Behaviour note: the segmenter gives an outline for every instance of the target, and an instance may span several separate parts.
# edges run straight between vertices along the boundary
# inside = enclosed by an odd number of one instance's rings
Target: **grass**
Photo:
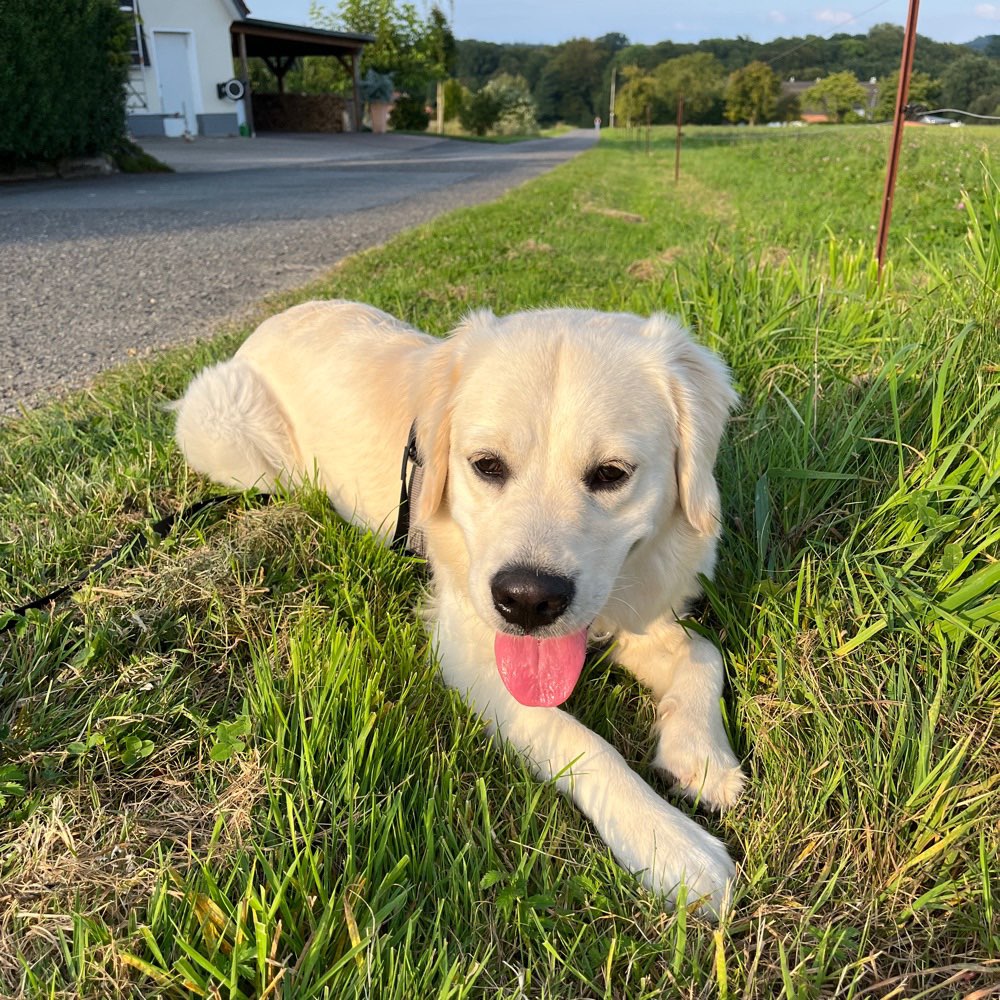
[[[655,132],[651,155],[627,136],[604,134],[597,149],[491,205],[459,212],[352,259],[315,287],[266,303],[266,312],[314,295],[362,298],[440,334],[473,306],[506,311],[546,304],[677,313],[732,363],[743,400],[718,460],[727,530],[701,622],[727,657],[726,719],[752,782],[743,803],[721,820],[699,817],[725,839],[742,865],[735,912],[717,928],[663,908],[617,867],[580,815],[509,752],[492,746],[456,696],[440,686],[414,613],[422,582],[419,565],[386,552],[336,519],[322,497],[307,492],[182,525],[131,563],[107,571],[50,614],[32,613],[0,642],[0,994],[36,997],[116,996],[545,998],[987,996],[999,989],[1000,709],[1000,432],[1000,192],[987,164],[1000,133],[969,128],[907,134],[887,270],[880,281],[870,261],[887,134],[868,129],[810,131],[801,138],[754,130],[723,146],[715,132],[691,130],[680,184],[674,187],[672,133]],[[92,390],[0,425],[0,608],[71,576],[153,515],[213,492],[182,467],[162,408],[202,364],[231,353],[248,330],[232,329],[217,339],[104,375]],[[651,705],[619,669],[593,662],[570,706],[667,794],[649,767]]]

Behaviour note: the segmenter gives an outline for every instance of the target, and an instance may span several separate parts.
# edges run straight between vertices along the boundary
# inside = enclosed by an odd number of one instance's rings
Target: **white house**
[[[217,136],[253,133],[253,116],[246,69],[246,56],[259,56],[280,73],[288,69],[293,59],[306,55],[335,56],[352,74],[354,82],[354,122],[359,121],[358,68],[362,47],[373,40],[370,36],[302,27],[252,19],[244,0],[120,0],[120,9],[130,17],[134,30],[131,67],[127,88],[128,127],[135,137],[196,135]],[[234,73],[234,56],[238,57],[242,70]]]

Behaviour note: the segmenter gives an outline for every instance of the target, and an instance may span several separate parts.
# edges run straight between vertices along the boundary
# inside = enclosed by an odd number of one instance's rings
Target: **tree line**
[[[438,4],[421,14],[413,3],[390,0],[341,0],[333,12],[314,0],[310,18],[316,26],[372,34],[376,40],[364,50],[362,71],[390,75],[397,94],[396,127],[425,127],[428,107],[443,101],[445,118],[459,117],[470,132],[526,130],[561,122],[589,127],[597,116],[608,121],[612,80],[616,91],[615,112],[619,120],[661,123],[675,120],[678,96],[684,94],[685,120],[693,123],[760,122],[796,119],[804,108],[822,110],[833,121],[851,120],[861,107],[867,119],[884,120],[892,116],[904,29],[892,24],[877,24],[864,34],[778,38],[761,44],[744,37],[707,39],[697,43],[660,42],[652,45],[631,44],[623,34],[611,33],[595,39],[575,38],[556,45],[508,44],[456,39]],[[969,45],[942,43],[918,34],[910,101],[957,108],[981,115],[1000,115],[1000,35],[979,39]],[[288,87],[305,92],[348,90],[349,82],[334,60],[306,57],[288,75]],[[255,89],[269,89],[273,83],[260,65],[252,72]],[[866,83],[877,80],[877,101]]]
[[[893,24],[878,24],[865,34],[779,38],[762,44],[743,37],[687,43],[665,41],[652,45],[630,44],[623,34],[610,34],[597,39],[574,39],[558,45],[501,44],[462,39],[456,43],[456,76],[473,93],[499,73],[523,79],[536,104],[538,121],[544,125],[559,121],[588,126],[597,115],[607,121],[612,78],[616,79],[616,115],[621,120],[646,121],[647,109],[654,124],[674,121],[678,94],[685,94],[685,120],[700,123],[783,120],[798,117],[802,100],[828,111],[836,120],[846,120],[869,93],[861,84],[874,78],[879,84],[878,104],[869,111],[876,121],[892,116],[904,29]],[[985,115],[1000,114],[1000,35],[978,40],[975,46],[938,42],[918,34],[910,101],[941,104]],[[799,97],[782,93],[783,81],[812,81],[814,88]]]

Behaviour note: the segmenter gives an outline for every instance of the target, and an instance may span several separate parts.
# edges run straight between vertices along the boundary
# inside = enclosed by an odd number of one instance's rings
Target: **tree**
[[[725,115],[732,122],[748,121],[751,126],[773,119],[780,90],[780,80],[769,66],[757,60],[731,74],[725,90],[726,107]]]
[[[617,89],[615,108],[616,119],[621,123],[645,123],[648,107],[652,110],[657,100],[657,86],[655,78],[637,66],[627,66],[622,73],[623,82]]]
[[[843,122],[848,114],[859,105],[863,107],[867,98],[867,92],[851,72],[843,71],[829,76],[819,81],[802,95],[802,106],[822,108],[825,114],[839,123]]]
[[[427,39],[434,29],[433,11],[427,22],[422,20],[414,4],[392,0],[340,0],[337,12],[331,12],[317,0],[311,0],[310,19],[315,26],[331,30],[343,30],[372,35],[375,40],[364,48],[361,59],[361,73],[372,69],[379,73],[391,73],[400,90],[422,96],[432,75]],[[301,82],[305,90],[340,90],[349,82],[338,62],[327,57],[304,57]]]
[[[561,120],[579,125],[590,125],[604,103],[604,70],[610,58],[608,52],[591,40],[580,38],[571,40],[555,48],[552,57],[542,72],[536,91],[540,121]]]
[[[1000,113],[1000,61],[970,53],[953,62],[941,75],[940,81],[941,85],[940,99],[943,106],[972,112],[976,114],[994,115]]]
[[[725,87],[724,70],[717,58],[709,53],[697,52],[666,61],[657,67],[654,74],[658,98],[668,112],[677,106],[679,96],[684,96],[685,121],[702,122],[720,119],[717,114]]]
[[[435,4],[429,12],[427,27],[422,42],[428,66],[432,79],[436,82],[435,103],[437,111],[437,132],[443,131],[445,111],[444,82],[453,73],[456,59],[456,43],[448,21],[440,8]]]
[[[879,82],[878,96],[873,115],[876,122],[891,121],[894,117],[900,75],[898,70]],[[921,71],[911,73],[909,92],[906,103],[928,106],[934,102],[940,89],[940,83]]]

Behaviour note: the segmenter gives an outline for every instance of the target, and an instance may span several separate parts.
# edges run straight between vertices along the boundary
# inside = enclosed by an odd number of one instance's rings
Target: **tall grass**
[[[364,299],[439,333],[474,306],[511,309],[560,304],[677,313],[732,364],[743,399],[718,460],[727,531],[699,626],[716,637],[727,658],[726,722],[752,781],[744,802],[721,821],[697,815],[725,839],[742,864],[734,913],[717,928],[663,908],[617,867],[581,817],[514,754],[492,746],[458,697],[441,687],[414,612],[423,579],[418,564],[386,552],[336,519],[322,497],[307,492],[185,526],[48,613],[32,613],[0,647],[0,810],[0,993],[31,996],[401,997],[984,996],[1000,984],[998,919],[1000,564],[1000,391],[1000,191],[978,152],[992,132],[922,133],[903,165],[890,270],[880,279],[872,265],[867,212],[879,197],[867,131],[689,149],[676,189],[667,134],[657,135],[651,156],[622,136],[605,136],[594,152],[492,205],[457,213],[353,260],[320,285],[272,303],[272,309],[314,294]],[[104,378],[94,390],[0,427],[0,607],[73,573],[155,510],[178,507],[212,488],[183,471],[161,408],[205,361],[232,353],[245,329]],[[651,707],[635,683],[606,661],[592,661],[569,708],[618,746],[641,773],[669,795],[649,766]],[[956,193],[928,202],[938,162],[947,162]],[[803,200],[850,172],[852,197]]]

